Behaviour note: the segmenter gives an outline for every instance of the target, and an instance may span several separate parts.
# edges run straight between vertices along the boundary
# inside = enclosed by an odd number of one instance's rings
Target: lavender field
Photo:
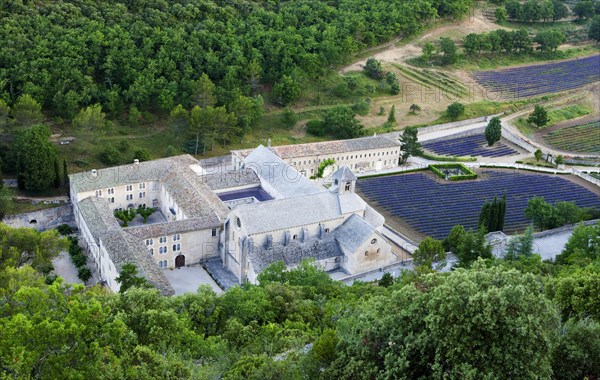
[[[525,97],[574,89],[600,80],[600,54],[589,57],[567,61],[539,65],[535,65],[501,70],[480,71],[471,73],[472,77],[481,85],[488,90],[498,93],[504,98],[510,98]]]

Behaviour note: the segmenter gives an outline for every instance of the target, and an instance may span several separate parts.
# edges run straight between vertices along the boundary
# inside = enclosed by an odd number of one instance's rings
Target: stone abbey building
[[[231,161],[219,159],[197,161],[190,154],[75,174],[70,176],[70,190],[75,217],[85,244],[103,281],[115,292],[120,286],[115,280],[124,263],[134,263],[141,274],[165,295],[174,293],[162,270],[199,263],[209,258],[220,257],[224,266],[240,281],[256,282],[258,274],[272,263],[281,260],[290,268],[306,258],[313,258],[326,270],[342,270],[350,275],[372,270],[399,261],[381,232],[385,219],[354,192],[356,179],[350,166],[381,169],[398,164],[399,144],[379,136],[360,139],[360,146],[372,148],[346,154],[330,153],[331,158],[338,159],[341,165],[329,176],[326,186],[307,178],[309,167],[294,165],[299,159],[284,155],[285,147],[274,148],[261,146],[251,151],[233,151]],[[142,205],[156,209],[151,222],[122,227],[113,212],[118,209],[135,208]],[[300,151],[309,152],[313,148],[302,147]],[[355,164],[352,157],[362,157]],[[337,142],[316,144],[342,144]]]

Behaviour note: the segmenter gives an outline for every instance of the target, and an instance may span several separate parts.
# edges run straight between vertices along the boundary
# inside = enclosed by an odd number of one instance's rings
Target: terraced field
[[[511,232],[525,227],[529,223],[524,216],[524,211],[530,198],[536,195],[543,196],[548,202],[565,201],[573,201],[581,207],[600,207],[600,194],[591,191],[571,181],[564,176],[517,172],[510,170],[489,170],[480,171],[480,180],[455,182],[439,180],[425,172],[414,173],[364,179],[360,179],[357,184],[359,192],[377,208],[408,224],[417,232],[440,239],[445,238],[453,225],[462,224],[468,229],[476,229],[481,207],[486,200],[492,200],[494,195],[501,196],[505,191],[507,198],[507,210],[505,224],[505,232]]]
[[[483,135],[475,135],[456,138],[457,137],[442,138],[423,142],[422,145],[425,149],[439,155],[454,156],[472,156],[495,157],[507,156],[519,154],[520,153],[501,142],[496,142],[493,146],[489,147]]]
[[[600,154],[600,120],[599,120],[585,124],[567,127],[550,132],[542,137],[551,147],[562,150],[571,152]]]
[[[589,57],[561,62],[520,67],[510,69],[483,71],[471,73],[472,77],[485,88],[499,94],[505,98],[525,97],[574,89],[600,80],[600,54]]]
[[[398,64],[393,64],[394,67],[398,69],[403,77],[411,81],[419,84],[428,90],[439,90],[446,97],[459,99],[467,95],[468,95],[468,89],[454,78],[445,73],[438,71],[423,69],[418,69],[400,65]]]

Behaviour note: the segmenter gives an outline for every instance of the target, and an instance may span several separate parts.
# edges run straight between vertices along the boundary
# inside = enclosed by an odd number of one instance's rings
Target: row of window
[[[97,197],[102,197],[103,193],[103,189],[100,189],[95,191],[96,198]],[[115,189],[113,188],[108,188],[106,192],[107,192],[107,195],[114,195],[115,193]],[[139,183],[138,186],[139,189],[142,190],[146,189],[146,183]],[[131,192],[129,191],[133,191],[133,185],[126,185],[126,191]],[[146,191],[138,193],[140,198],[145,197],[145,192]],[[158,190],[158,183],[154,183],[154,190]]]
[[[159,249],[159,254],[164,254],[168,253],[168,247],[166,246],[160,246]],[[178,242],[178,244],[173,244],[172,248],[173,252],[177,252],[181,251],[181,246]],[[154,255],[154,248],[149,248],[149,251],[150,255]]]
[[[386,152],[381,152],[365,154],[355,155],[336,157],[331,157],[336,161],[358,159],[363,158],[374,157],[398,154],[398,151],[384,151]],[[316,160],[292,161],[292,165],[304,165],[309,164],[318,163],[326,159],[314,159]]]
[[[181,240],[181,236],[180,234],[176,234],[172,236],[172,240],[174,241],[178,241]],[[159,237],[159,243],[162,244],[166,243],[167,241],[167,237],[165,236],[161,236],[163,237]],[[149,239],[146,239],[146,244],[147,246],[155,244],[152,238]]]

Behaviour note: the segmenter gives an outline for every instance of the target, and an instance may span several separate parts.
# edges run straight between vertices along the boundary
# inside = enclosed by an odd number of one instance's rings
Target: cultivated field
[[[548,133],[543,138],[551,147],[565,151],[581,153],[589,153],[600,154],[600,119],[589,123],[562,128]]]
[[[458,137],[447,137],[423,142],[422,145],[425,149],[439,155],[456,156],[471,156],[498,157],[514,155],[520,154],[516,150],[504,144],[500,141],[489,147],[483,135],[479,134],[477,135]]]
[[[360,193],[367,198],[369,202],[389,217],[387,223],[401,225],[407,224],[420,235],[428,235],[440,239],[445,238],[453,225],[461,224],[468,229],[476,229],[481,207],[486,200],[492,200],[495,194],[500,197],[506,191],[507,201],[507,209],[504,232],[512,232],[523,228],[529,223],[525,218],[524,213],[528,200],[534,196],[543,196],[548,202],[565,201],[574,201],[579,207],[600,207],[600,194],[569,180],[566,176],[519,172],[511,170],[479,170],[479,180],[452,182],[439,179],[428,172],[422,172],[364,179],[359,180],[357,186]],[[389,220],[390,216],[396,220]]]
[[[600,80],[600,55],[594,55],[589,57],[578,59],[546,64],[534,65],[501,70],[479,71],[471,74],[474,79],[488,90],[499,94],[504,98],[514,99],[520,97],[525,97],[574,89]]]

